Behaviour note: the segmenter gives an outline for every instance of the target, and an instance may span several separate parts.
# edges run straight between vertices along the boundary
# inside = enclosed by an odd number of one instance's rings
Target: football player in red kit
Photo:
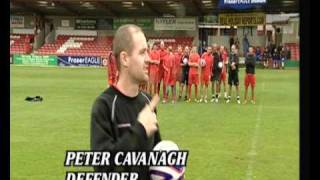
[[[179,83],[179,86],[181,86],[182,70],[180,63],[181,64],[182,55],[183,57],[182,47],[183,46],[179,45],[178,44],[177,51],[175,54],[175,60],[176,76],[176,81],[180,82]]]
[[[207,51],[202,54],[200,63],[201,69],[201,86],[200,90],[201,95],[200,102],[201,102],[204,100],[205,103],[207,103],[207,99],[209,80],[210,82],[212,69],[213,63],[212,48],[213,47],[209,46],[207,47]],[[202,61],[204,62],[201,62]]]
[[[219,84],[219,88],[221,89],[221,81],[223,85],[223,89],[225,101],[227,98],[226,84],[227,74],[227,69],[228,59],[228,55],[225,47],[224,46],[220,46],[220,55],[223,62],[222,72],[221,72]],[[221,91],[220,92],[221,94]],[[219,95],[220,97],[220,94]]]
[[[149,69],[150,67],[149,80],[149,92],[152,96],[153,95],[157,93],[158,80],[159,80],[158,76],[160,60],[160,55],[158,50],[157,49],[157,45],[155,44],[153,44],[152,50],[150,52]]]
[[[164,55],[163,62],[163,68],[164,72],[163,81],[163,103],[166,103],[168,99],[168,95],[167,88],[169,85],[170,78],[172,70],[171,70],[173,66],[175,59],[174,54],[172,52],[172,46],[169,46],[168,48],[168,52],[169,52],[165,57]]]
[[[178,68],[176,67],[180,67],[180,61],[178,65],[176,62],[176,56],[173,52],[172,46],[170,46],[168,47],[168,51],[169,53],[168,58],[170,62],[171,67],[170,69],[170,73],[169,82],[167,86],[166,85],[167,94],[169,94],[169,86],[170,86],[172,97],[172,103],[175,103],[176,101],[176,86],[177,70]]]
[[[188,102],[192,101],[191,100],[191,90],[193,84],[195,88],[195,102],[199,102],[198,99],[198,93],[199,75],[199,70],[200,56],[197,52],[197,47],[195,46],[193,46],[190,52],[189,60],[188,65],[190,66],[189,73],[188,84],[188,88],[189,94],[188,92],[189,97]]]
[[[188,99],[187,95],[188,93],[188,87],[187,89],[188,84],[188,80],[189,76],[188,75],[189,71],[189,67],[188,63],[189,59],[189,55],[190,51],[189,46],[185,46],[183,55],[182,56],[180,64],[181,70],[181,78],[179,92],[179,101],[182,97],[184,87],[186,87],[185,90],[185,95],[184,100],[187,101]]]
[[[160,53],[160,61],[158,75],[158,92],[156,93],[160,94],[160,89],[161,81],[163,80],[164,76],[163,62],[165,57],[166,57],[168,53],[165,47],[164,41],[161,41],[160,44],[159,55]],[[165,94],[164,87],[164,82],[163,85],[163,95]]]
[[[247,98],[248,88],[250,84],[251,86],[251,103],[254,104],[255,104],[255,96],[254,91],[256,83],[255,71],[256,57],[256,56],[253,51],[253,47],[249,47],[249,51],[245,59],[246,70],[245,81],[245,92],[243,105],[247,103]]]
[[[108,57],[108,66],[107,64],[108,72],[108,82],[110,86],[116,83],[117,81],[118,72],[117,68],[116,61],[115,57],[112,52],[111,52]]]

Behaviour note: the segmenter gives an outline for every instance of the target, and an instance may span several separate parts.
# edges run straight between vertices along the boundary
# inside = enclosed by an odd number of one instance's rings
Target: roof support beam
[[[145,7],[146,7],[151,10],[151,11],[155,13],[155,15],[160,16],[162,16],[162,13],[151,5],[149,2],[143,2]]]
[[[39,9],[37,9],[29,5],[25,2],[19,2],[13,1],[13,5],[15,6],[15,5],[19,6],[24,9],[28,12],[36,13],[36,14],[40,15],[44,15],[45,13]]]
[[[195,9],[198,16],[203,16],[204,13],[203,13],[199,3],[197,0],[191,0],[192,4],[193,4]]]
[[[62,8],[70,12],[71,12],[71,14],[78,16],[82,15],[81,14],[78,10],[76,10],[73,8],[68,4],[64,2],[63,4],[62,1],[56,1],[54,2],[57,7]]]
[[[97,3],[102,6],[104,10],[109,14],[107,15],[114,16],[118,17],[119,15],[119,13],[112,8],[109,4],[105,4],[108,2],[106,1],[102,2],[98,1]]]

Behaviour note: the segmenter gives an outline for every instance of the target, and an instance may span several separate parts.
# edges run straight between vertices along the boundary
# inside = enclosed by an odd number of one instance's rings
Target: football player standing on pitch
[[[157,49],[157,45],[155,44],[153,44],[152,49],[150,53],[150,57],[149,66],[150,70],[149,85],[149,93],[153,95],[158,93],[157,92],[158,80],[159,80],[158,75],[159,71],[160,57],[159,51]]]
[[[226,103],[229,103],[231,100],[232,85],[234,85],[236,89],[237,101],[238,104],[240,104],[239,87],[239,75],[238,77],[239,71],[239,61],[238,50],[235,45],[232,45],[231,50],[231,52],[229,60],[228,80],[229,88],[228,95]]]
[[[191,51],[190,53],[188,65],[190,66],[189,70],[188,87],[188,93],[189,98],[187,102],[190,102],[191,100],[191,91],[192,85],[194,85],[195,91],[195,102],[199,103],[198,96],[198,90],[199,78],[199,74],[200,56],[197,51],[197,47],[195,46],[193,46]]]
[[[184,100],[187,101],[187,93],[188,79],[189,67],[188,63],[189,59],[189,52],[190,50],[188,46],[186,46],[184,50],[184,53],[181,59],[181,63],[180,64],[182,68],[181,84],[179,90],[179,100],[181,99],[184,87],[186,87],[185,90],[185,96]]]
[[[201,66],[201,88],[200,86],[201,95],[200,102],[205,101],[203,102],[207,103],[208,89],[209,82],[211,77],[212,67],[213,63],[212,48],[213,47],[209,46],[207,48],[207,52],[205,52],[203,53],[201,58],[204,62]]]
[[[160,47],[159,51],[160,57],[160,61],[158,73],[158,88],[157,86],[158,90],[157,93],[160,94],[160,89],[161,81],[163,81],[164,77],[164,73],[163,62],[165,57],[167,56],[168,52],[166,48],[165,49],[165,44],[163,40],[160,43]],[[165,90],[164,86],[164,82],[162,85],[163,93],[163,97],[166,92],[163,90]]]
[[[255,71],[256,57],[253,51],[253,47],[249,47],[249,52],[246,57],[245,62],[246,68],[245,83],[245,87],[244,104],[248,103],[247,102],[247,100],[248,86],[251,85],[251,92],[252,94],[251,99],[251,103],[254,104],[255,104],[255,96],[254,91],[256,82]]]
[[[225,101],[227,98],[226,84],[227,72],[228,56],[228,54],[225,47],[224,46],[220,46],[220,58],[222,59],[223,63],[222,71],[220,77],[219,86],[220,90],[219,90],[221,93],[221,84],[223,85],[223,89]],[[220,93],[219,96],[220,98]]]
[[[213,62],[212,75],[211,79],[212,83],[212,97],[211,102],[219,103],[218,102],[218,95],[220,92],[220,85],[219,87],[220,82],[220,78],[222,70],[223,64],[222,60],[220,57],[218,49],[218,45],[217,44],[213,44]],[[215,89],[214,85],[215,86],[216,84],[216,89]]]

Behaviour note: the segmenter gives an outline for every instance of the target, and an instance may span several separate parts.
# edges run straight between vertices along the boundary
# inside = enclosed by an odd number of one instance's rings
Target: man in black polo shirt
[[[155,110],[156,105],[160,101],[157,95],[151,100],[149,95],[139,90],[139,84],[148,81],[147,61],[149,57],[147,51],[147,44],[145,36],[141,29],[135,25],[124,25],[119,28],[116,33],[113,42],[113,52],[115,56],[117,65],[119,72],[119,77],[117,83],[107,89],[101,94],[97,98],[93,105],[91,116],[91,150],[96,151],[109,151],[113,152],[122,151],[147,151],[152,150],[155,145],[161,140],[160,137]],[[146,180],[150,180],[149,167],[116,167],[112,166],[94,167],[94,171],[107,172],[115,171],[120,172],[135,172],[139,173],[139,179]]]
[[[218,46],[217,44],[214,44],[212,45],[213,49],[213,64],[211,80],[212,82],[212,97],[211,102],[219,103],[218,102],[220,90],[220,79],[223,65],[223,61],[219,53]],[[216,89],[215,89],[214,85],[215,86],[216,84]]]
[[[181,99],[184,87],[185,87],[185,95],[184,100],[187,101],[188,99],[187,94],[188,84],[189,68],[190,68],[188,64],[189,60],[189,57],[190,49],[187,45],[184,50],[184,53],[181,59],[181,60],[180,64],[182,68],[181,85],[180,83],[179,94],[179,100]]]
[[[253,47],[249,47],[249,51],[245,59],[245,63],[246,69],[245,68],[246,73],[245,78],[245,92],[243,105],[247,103],[247,98],[249,84],[251,87],[251,92],[252,94],[251,99],[251,103],[254,104],[255,104],[255,98],[254,91],[256,82],[255,71],[256,57],[253,51]]]
[[[237,103],[240,104],[239,87],[239,75],[238,77],[239,71],[239,59],[238,50],[235,45],[232,45],[231,48],[231,52],[229,61],[228,79],[229,88],[228,97],[226,103],[228,103],[231,101],[231,97],[232,85],[234,85],[236,89],[236,93]]]

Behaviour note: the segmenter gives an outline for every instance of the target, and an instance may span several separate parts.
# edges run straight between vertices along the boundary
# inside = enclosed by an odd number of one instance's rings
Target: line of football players
[[[240,105],[239,84],[239,61],[238,50],[235,45],[233,45],[229,54],[224,46],[219,46],[216,44],[207,47],[205,52],[200,56],[198,53],[196,45],[192,47],[186,46],[184,48],[178,44],[176,52],[171,45],[166,48],[164,42],[162,41],[158,44],[154,44],[148,48],[149,60],[148,59],[149,76],[149,82],[145,84],[140,84],[140,89],[146,91],[151,95],[160,94],[161,84],[162,86],[162,102],[167,103],[170,98],[172,103],[182,100],[189,102],[191,102],[192,96],[192,86],[194,93],[194,101],[198,103],[203,102],[208,104],[208,101],[218,103],[222,93],[225,102],[229,103],[231,100],[232,85],[236,90],[236,102]],[[255,103],[254,89],[255,85],[255,65],[256,57],[251,46],[245,60],[246,70],[245,83],[244,81],[245,88],[244,103],[247,103],[247,91],[250,84],[251,86],[252,93],[251,102]],[[112,54],[109,56],[108,71],[109,83],[110,85],[116,83],[117,75],[116,61]],[[211,83],[211,100],[208,99],[208,88]],[[227,82],[229,87],[227,92]],[[200,91],[200,98],[199,95],[199,89]]]

